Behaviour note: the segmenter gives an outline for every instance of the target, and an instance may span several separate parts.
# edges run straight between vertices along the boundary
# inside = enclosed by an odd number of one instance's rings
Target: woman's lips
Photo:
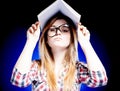
[[[56,37],[53,39],[58,40],[62,40],[62,38],[60,37]]]

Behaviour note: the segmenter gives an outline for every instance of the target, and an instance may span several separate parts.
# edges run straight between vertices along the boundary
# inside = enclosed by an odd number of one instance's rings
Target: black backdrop
[[[119,72],[119,61],[118,57],[119,53],[119,28],[116,27],[118,27],[117,24],[119,24],[118,17],[117,17],[119,12],[117,2],[113,1],[97,0],[94,1],[90,0],[65,0],[68,4],[72,6],[76,11],[82,15],[81,20],[81,22],[89,28],[91,32],[93,32],[97,33],[104,44],[107,51],[107,55],[109,56],[109,62],[108,66],[110,66],[109,81],[107,86],[106,91],[114,90],[116,88],[120,89],[119,88],[117,85],[119,83],[115,83],[119,80],[120,77],[118,76]],[[5,0],[0,2],[0,58],[0,72],[2,76],[0,76],[0,80],[6,78],[3,78],[2,72],[4,72],[4,70],[3,65],[8,64],[4,62],[7,60],[4,60],[5,54],[3,53],[5,49],[4,48],[7,39],[10,34],[14,33],[16,28],[19,27],[23,27],[27,28],[33,23],[37,20],[37,14],[42,10],[52,3],[55,0]],[[1,90],[0,91],[2,90],[2,81],[0,81],[0,86]],[[93,31],[96,30],[98,31]]]

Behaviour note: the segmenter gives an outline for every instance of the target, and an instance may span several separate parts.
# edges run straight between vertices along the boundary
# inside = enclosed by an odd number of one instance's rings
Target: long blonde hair
[[[68,67],[68,70],[65,76],[64,81],[64,91],[70,91],[73,84],[74,81],[75,83],[75,76],[76,66],[75,68],[77,57],[78,59],[77,50],[77,39],[76,28],[73,22],[66,16],[60,14],[56,14],[56,18],[55,15],[53,19],[53,17],[47,22],[45,27],[44,28],[40,37],[39,46],[41,61],[42,66],[44,67],[47,72],[47,81],[51,91],[57,91],[57,85],[55,76],[54,72],[53,68],[54,70],[54,61],[52,53],[50,48],[47,43],[47,31],[52,24],[58,19],[65,19],[67,23],[69,23],[71,31],[71,35],[70,44],[68,48],[68,52],[67,50],[65,57],[65,63],[64,61],[65,65],[69,66]]]

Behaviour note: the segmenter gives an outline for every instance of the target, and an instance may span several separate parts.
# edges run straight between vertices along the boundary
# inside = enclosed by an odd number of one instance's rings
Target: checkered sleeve
[[[92,88],[103,86],[107,84],[107,77],[105,73],[103,72],[105,71],[89,71],[89,69],[88,69],[86,64],[81,62],[77,62],[76,65],[77,69],[77,73],[78,83],[88,84],[86,85],[89,87],[94,87]]]
[[[14,68],[12,72],[12,75],[10,81],[13,85],[20,87],[25,87],[29,86],[32,82],[32,81],[34,78],[38,73],[37,72],[37,68],[35,62],[32,63],[32,64],[29,72],[24,74],[20,73],[17,68]]]

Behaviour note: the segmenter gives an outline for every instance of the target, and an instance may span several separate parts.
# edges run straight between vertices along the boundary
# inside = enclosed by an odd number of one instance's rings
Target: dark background
[[[118,57],[119,53],[119,28],[117,28],[119,25],[118,17],[117,17],[119,12],[118,9],[118,3],[114,1],[96,0],[95,1],[89,0],[65,0],[68,4],[74,8],[77,12],[81,14],[81,22],[86,26],[87,26],[93,36],[93,40],[98,43],[97,45],[102,42],[103,49],[105,53],[99,53],[105,55],[106,59],[107,59],[104,65],[106,67],[109,79],[108,84],[105,88],[105,91],[112,91],[116,88],[120,89],[119,88],[118,84],[119,80],[119,61]],[[10,75],[10,73],[15,62],[11,62],[11,60],[7,61],[5,60],[11,58],[11,54],[13,58],[17,59],[18,58],[14,55],[17,55],[21,52],[20,48],[22,48],[24,44],[25,40],[25,38],[23,41],[21,37],[25,37],[26,30],[31,26],[31,24],[37,21],[37,15],[45,8],[53,2],[55,1],[53,0],[5,0],[0,2],[0,50],[0,76],[0,91],[4,91],[3,90],[4,87],[8,88],[9,86],[6,80],[6,75]],[[22,46],[18,48],[15,41],[18,41]],[[9,48],[14,48],[16,49],[14,53],[9,52],[13,50]],[[95,35],[98,35],[96,39]],[[100,48],[100,52],[102,52]],[[8,89],[11,91],[10,88]],[[12,39],[11,37],[12,34]],[[22,35],[24,36],[19,36]],[[10,40],[8,39],[11,38]]]

